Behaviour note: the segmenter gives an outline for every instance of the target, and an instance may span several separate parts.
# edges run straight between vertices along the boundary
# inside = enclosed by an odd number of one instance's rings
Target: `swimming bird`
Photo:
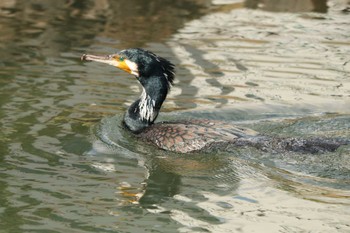
[[[170,61],[151,52],[140,48],[130,48],[118,52],[114,54],[101,56],[85,54],[81,57],[81,61],[92,61],[104,63],[114,66],[136,77],[137,81],[141,84],[142,88],[141,96],[133,103],[129,107],[124,116],[123,123],[126,129],[128,130],[141,140],[154,145],[162,149],[176,152],[185,153],[215,149],[222,149],[228,146],[252,146],[264,150],[271,148],[275,151],[282,151],[286,150],[316,153],[321,151],[333,151],[343,144],[333,140],[313,139],[281,138],[274,138],[262,135],[252,130],[234,125],[224,121],[201,119],[185,120],[187,121],[164,122],[154,123],[167,96],[173,84],[175,76],[175,67]]]

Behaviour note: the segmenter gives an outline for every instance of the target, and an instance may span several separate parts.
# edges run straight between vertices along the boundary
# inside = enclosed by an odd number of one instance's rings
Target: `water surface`
[[[177,81],[164,105],[159,120],[172,120],[202,117],[227,121],[254,129],[263,133],[288,137],[329,137],[350,138],[350,42],[349,38],[350,28],[348,6],[342,1],[290,1],[286,5],[274,1],[197,1],[193,0],[171,1],[57,1],[52,2],[10,0],[0,2],[0,110],[1,124],[0,143],[0,232],[265,232],[349,232],[350,148],[346,145],[335,152],[315,155],[292,153],[273,154],[249,148],[218,152],[183,155],[161,151],[137,141],[120,126],[122,117],[129,104],[139,96],[140,87],[134,78],[112,67],[82,62],[78,58],[84,53],[106,54],[129,47],[143,47],[167,58],[177,65]]]

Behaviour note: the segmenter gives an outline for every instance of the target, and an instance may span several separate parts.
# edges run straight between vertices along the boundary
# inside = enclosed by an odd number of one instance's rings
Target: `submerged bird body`
[[[138,135],[140,138],[144,138],[148,141],[162,149],[184,153],[199,151],[212,148],[227,142],[233,143],[238,139],[256,137],[257,133],[252,130],[235,126],[225,122],[201,119],[194,119],[189,121],[169,122],[157,123],[147,128]]]
[[[123,123],[125,127],[143,141],[154,145],[162,149],[182,153],[186,153],[228,146],[252,146],[261,149],[273,148],[276,151],[291,150],[305,152],[334,151],[345,142],[336,142],[332,140],[312,140],[273,138],[261,135],[252,130],[235,126],[226,122],[212,120],[198,119],[188,121],[166,122],[154,123],[173,83],[175,76],[174,69],[174,65],[164,58],[160,57],[149,51],[136,48],[121,51],[115,54],[104,56],[84,55],[80,58],[84,61],[95,61],[104,63],[115,66],[135,76],[143,88],[141,96],[130,106],[125,114]]]

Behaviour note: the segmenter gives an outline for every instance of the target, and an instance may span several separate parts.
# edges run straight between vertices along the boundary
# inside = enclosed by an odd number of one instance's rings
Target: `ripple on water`
[[[297,14],[272,14],[267,12],[239,9],[226,14],[213,14],[191,22],[177,34],[173,38],[170,43],[175,53],[179,56],[180,64],[190,70],[196,76],[191,78],[190,85],[197,89],[196,98],[206,100],[210,96],[221,92],[212,86],[213,82],[203,83],[202,78],[215,80],[218,86],[242,85],[237,87],[229,94],[236,98],[231,98],[223,103],[213,99],[208,102],[197,102],[198,107],[231,106],[240,101],[249,100],[249,101],[270,103],[275,102],[292,104],[298,102],[318,103],[323,101],[336,100],[350,97],[350,84],[347,78],[346,63],[350,48],[347,43],[337,46],[331,43],[323,43],[326,41],[343,40],[347,42],[348,38],[343,32],[348,30],[347,15],[331,14],[324,20],[316,20],[302,17]],[[213,75],[210,70],[219,64],[220,68],[220,75]],[[254,82],[260,85],[253,88],[245,87],[244,82]],[[239,70],[239,66],[232,64],[232,60],[237,61],[245,68]],[[338,26],[332,26],[335,19]],[[179,76],[180,81],[187,79]],[[324,30],[325,26],[331,30]],[[192,66],[193,62],[199,66]],[[253,95],[257,98],[249,98]],[[333,35],[331,39],[328,35]],[[340,84],[341,88],[337,88]]]
[[[138,142],[120,127],[122,113],[139,92],[139,86],[134,79],[112,67],[95,64],[81,64],[79,56],[87,51],[95,51],[102,54],[113,52],[119,46],[141,44],[150,37],[142,37],[148,30],[143,31],[141,42],[127,36],[117,29],[110,31],[109,8],[106,0],[96,8],[79,9],[71,0],[66,4],[57,1],[53,9],[67,13],[68,21],[49,11],[50,7],[38,3],[22,2],[18,7],[29,5],[28,12],[17,9],[14,1],[1,1],[1,38],[5,42],[0,44],[1,52],[4,58],[0,62],[0,113],[2,129],[0,135],[0,206],[1,229],[10,232],[63,232],[140,232],[146,230],[158,232],[251,232],[267,228],[270,232],[295,231],[349,232],[349,147],[344,147],[336,152],[322,155],[270,154],[248,149],[234,150],[228,153],[194,154],[190,156],[164,152]],[[348,107],[350,93],[349,78],[349,16],[332,11],[323,15],[293,14],[285,13],[273,14],[268,12],[241,9],[225,13],[211,14],[185,24],[167,43],[149,43],[146,47],[156,53],[168,58],[178,66],[178,78],[163,111],[190,110],[162,115],[160,120],[176,120],[180,118],[203,117],[226,120],[276,135],[303,136],[350,137]],[[317,112],[339,112],[343,114],[313,114]],[[104,12],[107,18],[96,16],[94,12]],[[149,24],[148,18],[135,17]],[[134,9],[135,5],[131,2],[126,5]]]

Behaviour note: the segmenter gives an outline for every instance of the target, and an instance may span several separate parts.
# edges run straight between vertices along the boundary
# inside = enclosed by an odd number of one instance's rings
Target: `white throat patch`
[[[126,64],[129,68],[131,70],[131,74],[135,75],[135,76],[139,77],[139,73],[137,64],[127,59],[124,60]]]

